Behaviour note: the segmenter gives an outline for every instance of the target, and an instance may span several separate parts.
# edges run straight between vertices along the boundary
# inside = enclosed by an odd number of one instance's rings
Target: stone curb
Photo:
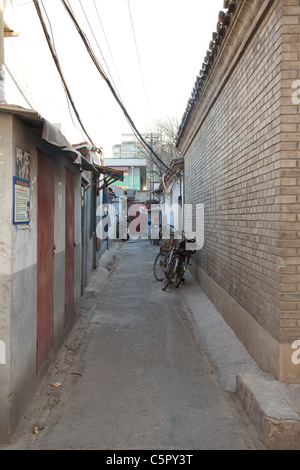
[[[258,431],[262,441],[269,450],[298,450],[300,447],[300,417],[293,404],[285,392],[286,385],[266,376],[253,376],[249,374],[245,374],[242,376],[237,376],[236,381],[236,394],[242,404],[243,408]]]
[[[106,285],[107,284],[111,269],[114,263],[117,258],[119,252],[123,245],[123,243],[115,242],[112,246],[101,255],[98,266],[93,272],[91,276],[90,280],[86,288],[84,289],[82,297],[85,298],[90,296],[97,295],[101,294]]]

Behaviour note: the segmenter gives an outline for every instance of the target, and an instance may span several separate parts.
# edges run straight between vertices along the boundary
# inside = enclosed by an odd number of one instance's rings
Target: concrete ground
[[[253,425],[241,405],[256,379],[267,380],[190,275],[186,275],[186,281],[177,289],[170,285],[164,293],[153,275],[153,264],[158,248],[150,245],[148,241],[130,241],[126,243],[116,243],[105,253],[82,299],[80,317],[41,385],[11,444],[4,450],[59,449],[132,449],[239,450],[275,448],[274,442],[270,445],[258,421]],[[240,377],[240,398],[236,393],[236,377]],[[257,410],[255,416],[263,417]]]

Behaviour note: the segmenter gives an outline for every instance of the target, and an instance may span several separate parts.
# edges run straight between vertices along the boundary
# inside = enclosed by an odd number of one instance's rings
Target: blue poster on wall
[[[30,224],[30,180],[25,179],[18,177],[13,177],[13,224]]]

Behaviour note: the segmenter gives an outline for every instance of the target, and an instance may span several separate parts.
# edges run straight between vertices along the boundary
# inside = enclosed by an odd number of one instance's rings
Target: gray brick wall
[[[292,81],[300,77],[300,0],[274,0],[243,53],[229,78],[185,154],[185,203],[203,203],[205,207],[205,243],[203,249],[194,257],[199,266],[279,342],[289,342],[294,338],[300,338],[300,268],[300,214],[300,169],[299,165],[300,139],[300,106],[292,105]],[[215,76],[215,87],[219,82]]]
[[[280,243],[282,265],[280,274],[281,288],[281,313],[280,326],[283,340],[300,339],[300,334],[300,214],[300,168],[299,164],[300,150],[300,105],[294,104],[292,98],[294,92],[293,85],[294,81],[300,79],[300,0],[284,0],[282,11],[282,92],[281,159],[281,200]]]

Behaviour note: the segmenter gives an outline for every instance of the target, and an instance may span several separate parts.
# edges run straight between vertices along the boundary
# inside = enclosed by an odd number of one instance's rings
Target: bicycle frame
[[[165,290],[172,280],[175,274],[176,276],[176,280],[175,284],[178,288],[183,279],[184,274],[186,271],[191,255],[194,251],[187,251],[185,248],[185,243],[189,241],[184,236],[183,240],[172,240],[172,247],[166,265],[164,278],[162,282],[162,290]],[[171,264],[174,263],[174,266]]]

